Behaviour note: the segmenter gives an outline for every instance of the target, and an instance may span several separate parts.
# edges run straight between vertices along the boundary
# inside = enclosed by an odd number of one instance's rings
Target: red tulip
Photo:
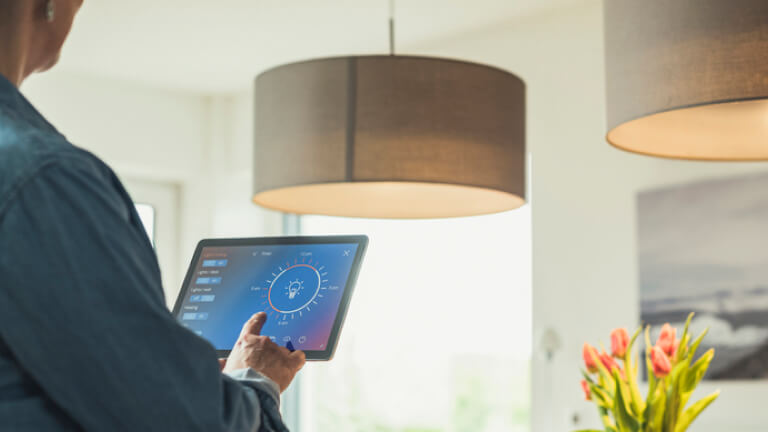
[[[629,336],[627,330],[624,328],[616,328],[611,333],[611,343],[612,355],[617,358],[624,358],[627,349],[629,344]]]
[[[670,374],[671,368],[670,358],[666,354],[660,347],[656,346],[651,348],[650,353],[650,358],[654,373],[657,378],[663,378]]]
[[[672,357],[674,356],[677,349],[678,342],[676,340],[676,329],[667,323],[662,326],[661,332],[657,341],[656,346],[660,348],[667,356]]]
[[[622,379],[626,379],[623,371],[619,364],[617,364],[611,356],[604,352],[599,355],[599,357],[603,365],[612,373],[614,369],[618,370],[619,374]]]
[[[583,358],[587,369],[590,373],[594,373],[598,371],[598,365],[595,360],[598,356],[597,350],[592,346],[586,343],[585,343],[583,347]]]
[[[601,353],[599,357],[601,361],[601,362],[605,367],[607,369],[611,372],[614,368],[619,370],[619,366],[611,356],[604,352],[602,353]]]
[[[585,395],[585,399],[588,401],[592,400],[591,395],[591,391],[589,385],[586,380],[581,380],[581,385]]]

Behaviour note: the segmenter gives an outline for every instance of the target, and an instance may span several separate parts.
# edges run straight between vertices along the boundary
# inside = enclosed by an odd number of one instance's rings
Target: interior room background
[[[514,215],[491,216],[496,224],[509,224],[510,249],[487,248],[479,241],[470,253],[488,257],[490,271],[519,271],[523,273],[500,287],[513,303],[508,312],[493,310],[497,325],[486,327],[479,340],[498,340],[506,352],[520,354],[505,364],[528,380],[507,379],[511,390],[493,394],[504,409],[520,408],[516,418],[538,432],[570,430],[575,416],[594,424],[593,406],[585,403],[578,385],[581,343],[598,339],[616,325],[634,327],[640,320],[637,195],[640,191],[743,174],[768,172],[766,164],[683,162],[636,156],[618,151],[605,143],[605,98],[602,3],[595,0],[561,0],[506,2],[491,0],[468,3],[427,1],[398,5],[398,53],[459,58],[512,70],[527,83],[527,126],[531,189],[529,204]],[[136,201],[153,205],[156,213],[154,235],[168,301],[174,300],[197,240],[207,237],[277,235],[297,228],[311,233],[369,228],[322,218],[292,219],[251,205],[253,97],[252,80],[262,70],[291,60],[354,53],[383,53],[387,50],[386,4],[337,1],[308,6],[266,2],[249,9],[253,16],[235,11],[247,2],[231,1],[232,10],[220,2],[155,2],[143,0],[114,12],[115,2],[89,2],[55,72],[31,78],[22,90],[74,142],[106,160],[126,182]],[[768,415],[762,407],[768,395],[768,385],[759,381],[716,382],[724,393],[699,421],[697,431],[763,431]],[[545,357],[539,341],[548,328],[558,333],[561,345],[551,358]],[[422,319],[429,339],[438,328],[432,321],[446,316],[426,310],[409,325],[412,330]],[[364,273],[351,310],[376,302],[359,294],[366,290]],[[306,392],[294,400],[308,416],[323,414],[307,411]],[[393,226],[379,223],[372,234],[384,237]],[[418,244],[417,256],[428,260],[430,244]],[[367,368],[353,358],[345,358],[349,367]],[[306,372],[309,381],[333,377]],[[407,382],[397,387],[419,387],[419,382]],[[392,392],[391,411],[400,406]],[[714,384],[706,383],[699,391],[711,391]],[[211,34],[196,32],[195,28],[211,28]],[[428,381],[426,386],[441,386],[440,381]],[[443,232],[450,246],[451,230]],[[350,349],[342,338],[341,350]],[[314,430],[305,422],[301,430]]]

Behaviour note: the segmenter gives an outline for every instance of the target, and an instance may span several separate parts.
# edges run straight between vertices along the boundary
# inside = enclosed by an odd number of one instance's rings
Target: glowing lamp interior
[[[487,214],[516,209],[525,203],[524,199],[514,194],[496,190],[476,187],[435,183],[405,182],[351,182],[349,183],[330,183],[294,186],[260,192],[252,198],[255,203],[268,208],[288,213],[329,215],[349,217],[413,219],[455,217]]]

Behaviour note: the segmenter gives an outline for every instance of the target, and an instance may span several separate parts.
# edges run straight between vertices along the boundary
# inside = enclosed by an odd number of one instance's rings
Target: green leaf
[[[623,432],[640,432],[640,422],[631,413],[627,398],[629,392],[626,386],[620,378],[618,371],[613,371],[616,388],[616,397],[613,412],[619,430]]]
[[[688,340],[690,339],[689,332],[689,328],[695,313],[691,312],[688,316],[686,320],[682,336],[681,335],[679,347],[675,354],[674,359],[672,359],[675,363],[680,361],[684,355],[687,355],[688,347]]]
[[[696,352],[704,337],[705,337],[709,330],[709,328],[706,328],[693,342],[691,346],[690,351],[688,358],[689,362],[692,361],[693,357],[694,357]]]
[[[612,394],[604,388],[591,377],[586,371],[582,369],[581,371],[583,376],[587,382],[593,397],[593,401],[600,407],[610,410],[613,408],[613,404],[614,402]]]
[[[615,425],[610,415],[609,416],[610,411],[604,408],[599,408],[599,414],[603,423],[606,428],[606,431],[612,431],[616,432],[615,427]]]
[[[593,401],[600,407],[610,410],[613,409],[614,401],[610,394],[603,389],[598,386],[593,384],[589,384],[592,393]]]
[[[619,371],[614,370],[614,381],[618,384],[618,388],[620,392],[625,405],[625,409],[635,418],[641,418],[641,413],[637,411],[635,406],[632,402],[632,397],[631,390],[628,385],[621,377]]]
[[[641,333],[642,327],[641,327],[636,330],[636,331],[631,338],[627,347],[627,352],[631,352],[634,344],[640,333]]]
[[[663,423],[666,404],[666,392],[662,385],[655,390],[655,394],[652,399],[653,400],[652,404],[648,405],[645,415],[646,417],[646,432],[663,432]]]
[[[630,392],[630,403],[634,412],[638,418],[642,418],[643,413],[646,408],[646,404],[639,390],[637,379],[637,365],[632,363],[632,348],[642,329],[638,328],[632,337],[628,345],[624,358],[624,365],[625,373]]]
[[[615,389],[615,385],[613,381],[612,373],[604,366],[602,362],[599,358],[595,350],[589,350],[590,354],[594,361],[598,367],[601,380],[600,384],[605,388],[611,390]]]
[[[680,379],[679,384],[679,393],[680,403],[679,408],[681,411],[685,407],[693,392],[705,375],[708,368],[714,356],[714,349],[710,349],[704,354],[689,368],[685,370]]]
[[[581,372],[583,376],[588,383],[590,383],[594,384],[595,382],[589,373],[583,369],[581,369]]]
[[[696,402],[681,415],[679,420],[673,432],[682,432],[686,431],[692,422],[697,418],[699,414],[713,402],[715,401],[721,392],[718,391]]]
[[[640,359],[639,361],[639,355],[637,352],[634,357],[633,367],[632,368],[632,372],[631,372],[633,377],[639,377],[638,371]]]
[[[695,312],[691,312],[688,316],[685,323],[683,335],[684,337],[687,333],[688,335],[690,325],[695,314]]]
[[[646,345],[645,354],[645,358],[647,373],[647,377],[649,388],[648,395],[646,401],[646,406],[649,406],[653,404],[653,400],[655,396],[657,383],[653,370],[652,363],[650,359],[650,351],[651,347],[650,340],[650,326],[646,326],[645,331],[645,341]]]
[[[672,431],[684,406],[681,402],[680,393],[680,384],[681,378],[687,370],[687,365],[683,362],[674,366],[669,376],[665,378],[666,382],[669,384],[667,388],[667,403],[664,415],[664,431]]]
[[[687,369],[681,384],[682,391],[693,391],[704,376],[715,354],[715,350],[712,348],[706,352],[691,366]]]
[[[687,356],[689,351],[688,346],[691,338],[690,334],[685,334],[681,340],[679,340],[677,350],[674,355],[670,359],[673,365],[682,362]]]

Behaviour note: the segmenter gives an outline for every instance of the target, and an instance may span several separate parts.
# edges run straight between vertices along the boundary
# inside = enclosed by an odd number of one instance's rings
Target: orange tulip
[[[655,346],[656,347],[652,347],[649,354],[654,373],[657,378],[663,378],[669,375],[672,367],[670,360],[666,353],[659,347]]]
[[[603,365],[612,373],[614,369],[618,370],[619,374],[622,379],[626,379],[624,372],[620,365],[609,355],[603,351],[599,357]]]
[[[601,362],[610,372],[614,369],[619,369],[619,366],[611,356],[604,352],[602,353],[601,353],[599,357],[601,361]]]
[[[677,349],[676,333],[676,329],[671,326],[670,324],[666,323],[662,327],[659,337],[657,341],[656,346],[660,348],[667,356],[672,357],[674,356]]]
[[[611,345],[612,355],[617,358],[624,358],[627,349],[629,344],[629,337],[628,332],[626,328],[616,328],[611,333]]]
[[[588,401],[592,400],[591,395],[591,391],[589,385],[586,380],[581,380],[581,385],[585,395],[585,399]]]
[[[583,358],[587,369],[590,373],[594,373],[598,371],[598,365],[595,360],[598,355],[597,350],[592,346],[587,343],[585,343],[583,347]]]

